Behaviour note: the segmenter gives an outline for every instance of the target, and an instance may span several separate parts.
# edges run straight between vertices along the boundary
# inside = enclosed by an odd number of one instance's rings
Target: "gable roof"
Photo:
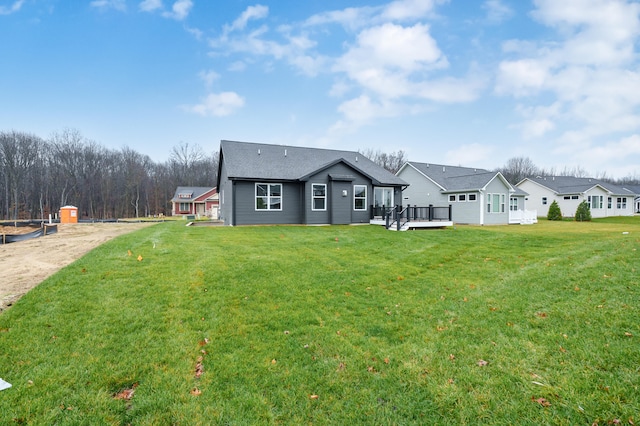
[[[235,180],[304,181],[316,173],[341,162],[371,179],[375,185],[408,186],[406,182],[357,152],[301,147],[221,140],[219,167],[226,166],[228,179]]]
[[[474,191],[478,191],[484,189],[497,176],[502,180],[509,189],[515,191],[506,179],[498,172],[493,172],[483,169],[453,166],[423,163],[413,162],[406,162],[398,173],[407,166],[412,167],[439,186],[443,192]]]
[[[559,195],[583,193],[597,186],[599,186],[612,195],[622,195],[631,196],[635,195],[633,191],[621,186],[602,181],[597,179],[589,178],[581,178],[569,176],[552,176],[548,177],[533,177],[523,179],[518,185],[528,179],[531,181],[547,188]]]
[[[215,188],[209,187],[196,187],[178,186],[174,195],[171,201],[174,202],[190,202],[195,200],[210,191],[215,190]]]

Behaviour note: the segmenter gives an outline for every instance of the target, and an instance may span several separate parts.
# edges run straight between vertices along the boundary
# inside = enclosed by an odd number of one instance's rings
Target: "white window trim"
[[[473,193],[469,193],[468,195],[467,193],[467,202],[477,202],[478,200],[477,194]],[[470,199],[473,195],[474,199]]]
[[[260,212],[279,211],[283,211],[283,183],[274,183],[256,182],[254,192],[254,207],[255,211]],[[258,209],[257,204],[257,200],[259,197],[257,193],[259,185],[267,185],[267,197],[266,195],[267,200],[266,204],[267,208],[263,209]],[[270,190],[272,185],[280,185],[280,196],[273,196],[273,198],[280,198],[280,208],[277,209],[271,208],[271,201],[272,195],[270,194]]]
[[[449,202],[456,202],[457,200],[457,198],[455,194],[449,194],[449,198],[448,196]]]
[[[314,211],[326,211],[327,209],[327,184],[317,183],[312,183],[311,186],[311,210]],[[324,188],[324,196],[320,197],[316,197],[314,191],[314,186],[323,186]],[[323,199],[324,203],[323,201],[324,208],[320,209],[316,209],[315,206],[315,200],[320,198]]]
[[[506,207],[506,195],[503,193],[487,193],[487,213],[492,214],[503,214],[507,212]],[[493,206],[493,198],[495,195],[499,196],[498,211],[494,211]]]
[[[367,200],[368,196],[367,185],[353,185],[353,210],[356,211],[366,211],[367,209]],[[356,197],[356,188],[360,188],[358,187],[364,187],[365,196],[363,197]],[[356,199],[364,199],[364,208],[356,208]]]

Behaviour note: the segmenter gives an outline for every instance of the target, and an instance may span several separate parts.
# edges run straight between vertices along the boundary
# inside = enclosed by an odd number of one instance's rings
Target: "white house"
[[[613,216],[628,216],[634,214],[634,199],[638,196],[633,191],[624,187],[592,178],[581,178],[566,176],[551,176],[545,177],[525,178],[515,186],[529,193],[527,200],[527,205],[537,210],[541,216],[546,216],[549,208],[553,201],[557,202],[564,217],[573,217],[579,204],[583,201],[587,201],[591,210],[591,216],[595,218]]]
[[[497,224],[528,224],[537,222],[537,213],[525,210],[525,198],[527,194],[522,190],[513,187],[500,172],[493,172],[482,169],[412,162],[406,162],[396,175],[410,184],[403,192],[403,204],[424,206],[431,205],[451,205],[452,219],[455,223],[486,225]]]

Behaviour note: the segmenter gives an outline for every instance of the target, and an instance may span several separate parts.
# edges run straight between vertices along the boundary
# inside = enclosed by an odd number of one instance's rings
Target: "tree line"
[[[55,217],[61,206],[72,205],[78,207],[79,218],[102,219],[132,218],[170,214],[172,198],[177,186],[196,186],[211,187],[215,186],[218,164],[218,153],[207,154],[197,145],[181,143],[173,148],[167,161],[160,163],[152,161],[150,157],[127,147],[118,150],[108,149],[85,137],[76,129],[66,129],[45,139],[29,133],[14,131],[0,131],[0,220],[48,219],[49,214]]]
[[[548,169],[536,166],[530,158],[526,157],[513,157],[506,162],[505,165],[497,169],[513,186],[528,177],[545,176],[559,176],[588,177],[619,185],[640,185],[640,176],[629,176],[622,178],[615,179],[610,177],[604,172],[597,175],[591,175],[584,169],[578,166],[572,168],[566,167],[560,170],[553,168]]]

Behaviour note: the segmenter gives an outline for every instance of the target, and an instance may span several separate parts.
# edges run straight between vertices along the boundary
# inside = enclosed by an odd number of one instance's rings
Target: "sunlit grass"
[[[380,227],[185,227],[183,223],[164,223],[118,238],[104,245],[41,284],[0,317],[0,376],[15,386],[0,393],[0,423],[51,424],[327,424],[585,424],[640,420],[640,384],[638,256],[640,222],[636,218],[622,221],[542,222],[533,226],[474,227],[410,232],[389,232]],[[130,400],[113,398],[124,389],[135,389]]]

